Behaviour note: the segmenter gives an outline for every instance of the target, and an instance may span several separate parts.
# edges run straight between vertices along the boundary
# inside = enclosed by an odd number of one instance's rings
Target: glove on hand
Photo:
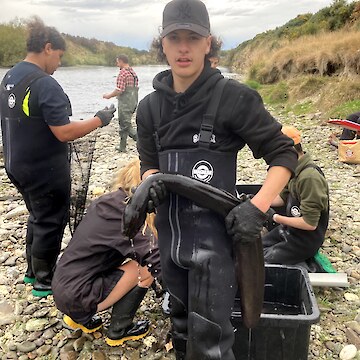
[[[114,103],[113,105],[112,103],[108,109],[107,105],[104,109],[98,111],[95,115],[95,116],[99,117],[102,123],[102,125],[101,127],[107,126],[110,122],[113,117],[116,110]]]
[[[165,185],[161,180],[158,180],[153,182],[149,190],[149,192],[150,200],[148,201],[147,212],[150,213],[155,212],[156,207],[157,207],[163,202],[167,195],[167,191]]]
[[[239,243],[244,244],[253,242],[259,238],[263,225],[267,218],[267,215],[260,210],[248,200],[235,207],[228,214],[225,219],[225,224],[228,235],[232,237],[234,244],[238,244]]]
[[[237,198],[242,202],[244,202],[244,201],[252,199],[252,198],[256,195],[252,194],[240,193],[242,194],[237,194]]]
[[[274,226],[279,225],[273,220],[273,216],[276,214],[277,214],[275,210],[274,209],[270,207],[268,211],[266,213],[267,218],[264,224],[264,228],[265,227],[270,231]]]
[[[268,211],[266,213],[267,219],[266,221],[270,222],[268,223],[272,223],[274,222],[273,217],[276,213],[276,211],[274,209],[270,207]]]

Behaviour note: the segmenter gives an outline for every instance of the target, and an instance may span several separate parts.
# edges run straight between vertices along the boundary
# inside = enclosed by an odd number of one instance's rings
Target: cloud
[[[148,49],[153,38],[159,34],[159,26],[161,25],[163,9],[168,0],[56,0],[14,0],[1,2],[0,22],[7,22],[22,14],[28,14],[25,16],[37,15],[41,17],[47,25],[55,26],[59,31],[73,35],[113,42],[122,46],[128,46],[140,49]],[[299,14],[309,12],[315,12],[322,8],[331,4],[333,0],[301,0],[291,3],[287,0],[204,0],[209,11],[213,33],[223,39],[225,49],[236,47],[239,43],[252,38],[257,34],[284,24]]]

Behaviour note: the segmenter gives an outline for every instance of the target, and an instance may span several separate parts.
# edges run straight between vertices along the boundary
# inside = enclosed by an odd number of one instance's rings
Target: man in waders
[[[271,203],[287,183],[297,164],[297,156],[290,139],[281,133],[281,125],[266,111],[259,93],[236,81],[224,79],[219,70],[211,67],[208,58],[215,55],[208,13],[204,3],[199,0],[172,0],[164,8],[162,32],[159,39],[154,39],[153,44],[158,51],[158,55],[170,65],[170,69],[159,73],[153,81],[155,91],[141,101],[137,110],[138,144],[143,179],[157,172],[180,174],[198,179],[235,194],[237,152],[247,144],[256,158],[263,158],[269,166],[265,182],[259,192],[250,200],[245,201],[231,211],[225,220],[210,210],[196,206],[193,202],[173,193],[164,197],[163,184],[154,183],[149,194],[151,198],[147,211],[158,205],[156,219],[163,280],[171,298],[172,339],[177,359],[195,360],[208,359],[235,360],[233,352],[234,332],[230,319],[236,291],[233,251],[233,241],[253,241],[258,238]]]
[[[299,162],[295,171],[295,175],[276,199],[272,202],[273,207],[286,207],[286,215],[281,215],[273,211],[272,216],[272,221],[277,224],[281,224],[273,229],[263,237],[264,256],[265,262],[288,265],[292,265],[301,263],[306,267],[315,265],[314,257],[323,243],[329,220],[329,190],[327,182],[322,171],[313,161],[309,153],[303,151],[301,143],[301,134],[299,130],[292,126],[284,126],[281,131],[293,140],[295,150],[297,151]]]
[[[116,96],[118,100],[118,120],[119,124],[120,146],[115,148],[120,152],[126,152],[127,138],[129,135],[135,142],[137,139],[137,134],[131,123],[131,119],[136,109],[138,101],[138,78],[133,68],[129,64],[128,56],[122,54],[117,57],[116,62],[117,65],[120,69],[116,83],[116,88],[110,93],[103,94],[103,98],[108,99]]]
[[[27,57],[7,72],[1,84],[0,95],[1,122],[5,168],[10,179],[22,195],[29,213],[26,237],[26,255],[28,268],[25,275],[24,282],[33,284],[33,295],[43,297],[51,294],[51,282],[54,269],[60,249],[64,229],[68,219],[70,198],[70,166],[68,156],[68,141],[79,138],[102,126],[108,125],[115,111],[115,107],[111,110],[106,109],[98,111],[94,117],[80,121],[70,121],[71,109],[70,101],[57,81],[51,76],[59,66],[65,50],[65,41],[55,28],[46,26],[36,17],[29,25],[29,35],[27,41]]]

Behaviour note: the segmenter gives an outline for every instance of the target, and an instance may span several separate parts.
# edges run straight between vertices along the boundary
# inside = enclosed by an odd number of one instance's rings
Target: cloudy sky
[[[8,22],[17,18],[26,18],[32,15],[39,15],[46,24],[56,27],[60,32],[101,40],[113,42],[118,45],[133,47],[139,49],[149,49],[152,38],[158,35],[162,19],[162,11],[168,0],[29,0],[0,0],[0,23]],[[320,9],[331,4],[333,0],[300,0],[296,1],[282,0],[203,0],[209,11],[212,29],[212,33],[220,37],[224,41],[223,49],[230,49],[264,31],[273,29],[284,24],[297,15],[310,12],[315,13]]]

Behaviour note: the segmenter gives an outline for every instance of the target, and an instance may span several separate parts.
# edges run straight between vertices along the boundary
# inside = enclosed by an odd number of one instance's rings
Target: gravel
[[[162,299],[156,297],[153,290],[149,291],[139,309],[137,317],[151,320],[151,333],[144,339],[127,343],[119,347],[110,347],[105,344],[104,338],[110,315],[109,311],[104,311],[101,315],[105,322],[105,329],[90,335],[68,329],[62,322],[62,314],[56,309],[52,296],[40,300],[31,295],[31,286],[22,282],[26,265],[25,254],[25,240],[27,212],[21,197],[7,178],[1,156],[0,163],[1,194],[0,199],[0,359],[87,359],[134,360],[139,359],[156,360],[175,359],[168,337],[170,321],[162,312]],[[283,115],[269,108],[281,123],[294,125],[303,132],[303,147],[311,153],[316,162],[324,171],[330,187],[331,218],[325,242],[322,251],[330,260],[337,271],[347,273],[350,287],[344,288],[331,288],[319,287],[314,289],[318,305],[321,311],[320,321],[311,326],[309,350],[309,359],[360,359],[360,292],[359,288],[360,270],[359,260],[360,254],[360,165],[351,165],[340,163],[337,158],[337,151],[327,144],[327,138],[333,131],[340,132],[339,128],[325,124],[319,113],[299,117],[291,114]],[[115,172],[130,160],[137,156],[135,143],[130,139],[128,152],[124,154],[116,153],[115,146],[119,142],[116,121],[113,121],[109,126],[98,130],[88,194],[89,201],[102,194],[108,192]],[[255,160],[247,148],[238,155],[238,184],[258,184],[264,180],[266,165],[263,160]],[[61,249],[65,248],[71,237],[67,227]]]

